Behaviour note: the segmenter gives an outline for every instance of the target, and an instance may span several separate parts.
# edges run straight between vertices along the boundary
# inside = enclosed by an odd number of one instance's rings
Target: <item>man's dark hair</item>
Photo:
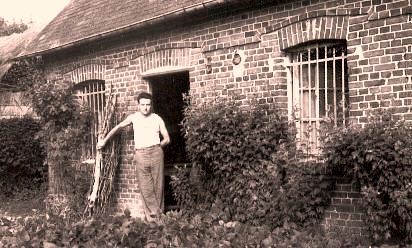
[[[137,98],[138,103],[140,103],[140,99],[144,98],[145,99],[150,99],[152,102],[152,96],[151,94],[146,92],[143,92],[139,94]]]

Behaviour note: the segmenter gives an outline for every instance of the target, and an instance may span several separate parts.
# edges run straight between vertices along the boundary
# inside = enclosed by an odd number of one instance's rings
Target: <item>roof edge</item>
[[[101,39],[120,33],[140,28],[148,24],[153,24],[161,22],[173,17],[177,16],[183,13],[191,13],[197,11],[195,10],[210,8],[221,4],[231,2],[235,0],[207,0],[200,3],[181,8],[171,11],[149,18],[124,26],[106,31],[88,36],[56,47],[51,48],[33,52],[26,54],[22,54],[14,59],[17,60],[52,53],[60,50],[69,48],[85,43],[95,41]]]

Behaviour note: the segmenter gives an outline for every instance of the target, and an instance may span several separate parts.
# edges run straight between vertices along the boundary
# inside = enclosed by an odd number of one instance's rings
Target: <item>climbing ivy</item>
[[[38,82],[44,80],[41,72],[42,62],[34,58],[24,59],[13,63],[1,80],[1,88],[10,92],[20,92],[25,91],[29,89],[33,86],[34,82]]]
[[[31,76],[36,79],[28,91],[28,95],[34,112],[40,117],[41,129],[38,134],[43,142],[43,146],[47,153],[47,162],[49,169],[49,191],[51,199],[55,199],[56,195],[67,197],[78,200],[76,189],[76,179],[75,166],[79,163],[82,153],[83,148],[90,131],[89,129],[91,120],[89,112],[75,101],[73,94],[73,83],[66,81],[50,81],[46,80],[40,66],[32,67],[34,75]],[[73,204],[69,200],[69,205],[73,206]],[[61,206],[62,209],[68,206]],[[82,204],[78,202],[74,205]]]
[[[412,126],[408,123],[402,121],[390,111],[379,111],[370,118],[370,122],[363,128],[352,127],[337,129],[333,132],[329,133],[324,145],[325,160],[333,169],[335,174],[348,176],[360,183],[363,193],[368,225],[375,240],[399,239],[403,241],[412,242],[412,236]]]
[[[86,143],[85,137],[87,137],[90,118],[87,112],[76,103],[73,97],[71,83],[69,82],[54,82],[38,81],[30,91],[31,101],[33,109],[39,116],[43,127],[39,135],[43,137],[48,155],[47,159],[50,166],[63,169],[67,167],[74,161],[80,159],[82,144]],[[59,188],[65,185],[55,185]],[[61,191],[56,188],[57,192]]]

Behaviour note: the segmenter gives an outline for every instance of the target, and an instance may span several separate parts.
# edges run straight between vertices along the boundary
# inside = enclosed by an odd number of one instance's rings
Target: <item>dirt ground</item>
[[[13,199],[3,198],[0,199],[0,248],[3,242],[6,242],[6,244],[11,244],[16,243],[17,238],[16,237],[20,229],[18,222],[18,220],[24,219],[27,217],[43,215],[45,212],[45,205],[43,196],[34,196],[30,197],[18,198]]]
[[[20,199],[0,199],[0,217],[20,217],[29,216],[35,214],[43,213],[45,209],[44,196],[37,196],[35,197],[31,197]]]

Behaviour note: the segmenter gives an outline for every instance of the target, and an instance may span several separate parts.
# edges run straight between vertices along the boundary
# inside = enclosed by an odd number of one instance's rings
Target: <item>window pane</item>
[[[313,48],[311,49],[310,50],[310,56],[309,60],[312,61],[317,60],[317,48]]]
[[[93,119],[90,128],[89,136],[87,138],[87,143],[86,148],[83,155],[87,158],[94,158],[96,154],[96,147],[98,131],[102,121],[105,103],[105,90],[104,81],[86,81],[79,84],[75,86],[75,97],[79,103],[88,108]]]
[[[335,110],[334,101],[335,103],[334,93],[333,89],[331,89],[326,92],[328,92],[327,99],[328,104],[327,105],[327,109],[328,115],[332,115],[333,117]]]
[[[324,89],[325,87],[325,62],[320,62],[318,65],[318,77],[319,87],[320,89]]]
[[[336,46],[335,49],[335,56],[337,57],[341,57],[345,55],[346,53],[346,47],[340,46]]]
[[[301,66],[301,77],[300,77],[302,82],[300,83],[302,84],[301,87],[304,88],[308,88],[309,75],[308,72],[308,66],[309,65],[305,64]]]
[[[315,88],[316,86],[316,82],[317,78],[316,74],[317,68],[316,69],[317,65],[318,64],[312,63],[310,64],[310,68],[308,64],[306,64],[302,65],[301,69],[302,71],[301,75],[302,85],[301,87],[305,88],[303,89],[308,89],[309,87],[308,82],[311,81],[310,88]]]
[[[332,58],[335,52],[334,50],[336,49],[333,47],[327,47],[327,58]]]
[[[320,90],[319,93],[319,114],[320,116],[318,117],[325,117],[326,113],[326,107],[325,103],[326,105],[325,96],[325,92],[324,90]]]
[[[343,106],[342,91],[341,89],[337,90],[336,91],[336,95],[337,107],[336,105],[337,111],[337,115],[336,117],[338,121],[338,123],[341,123],[342,121]]]
[[[336,87],[338,88],[342,88],[342,61],[340,60],[336,60],[335,63],[335,73],[334,73],[336,81]]]
[[[309,52],[305,51],[301,53],[301,59],[302,57],[301,61],[304,61],[302,62],[308,61],[308,53]]]
[[[333,89],[334,87],[334,72],[333,61],[328,61],[327,63],[327,67],[326,78],[327,76],[326,84],[328,89]]]
[[[315,63],[311,63],[310,66],[310,76],[311,88],[315,88],[316,87],[316,83],[318,79],[317,76],[317,66],[319,66]]]
[[[318,137],[318,129],[321,119],[328,115],[335,118],[335,124],[339,125],[345,122],[345,108],[347,99],[348,89],[346,78],[346,47],[341,44],[324,45],[320,44],[318,46],[304,47],[298,52],[293,53],[292,58],[293,67],[296,71],[293,71],[292,84],[294,95],[291,103],[294,110],[294,106],[300,106],[294,116],[298,117],[299,137],[302,143],[301,145],[312,151],[317,151],[319,146]]]
[[[302,117],[305,118],[315,118],[316,116],[316,94],[315,90],[310,90],[312,91],[304,90],[303,93],[301,110],[302,108]],[[309,102],[309,97],[312,100],[310,101]]]
[[[326,47],[319,47],[318,50],[319,59],[324,59],[325,57],[325,53]]]

